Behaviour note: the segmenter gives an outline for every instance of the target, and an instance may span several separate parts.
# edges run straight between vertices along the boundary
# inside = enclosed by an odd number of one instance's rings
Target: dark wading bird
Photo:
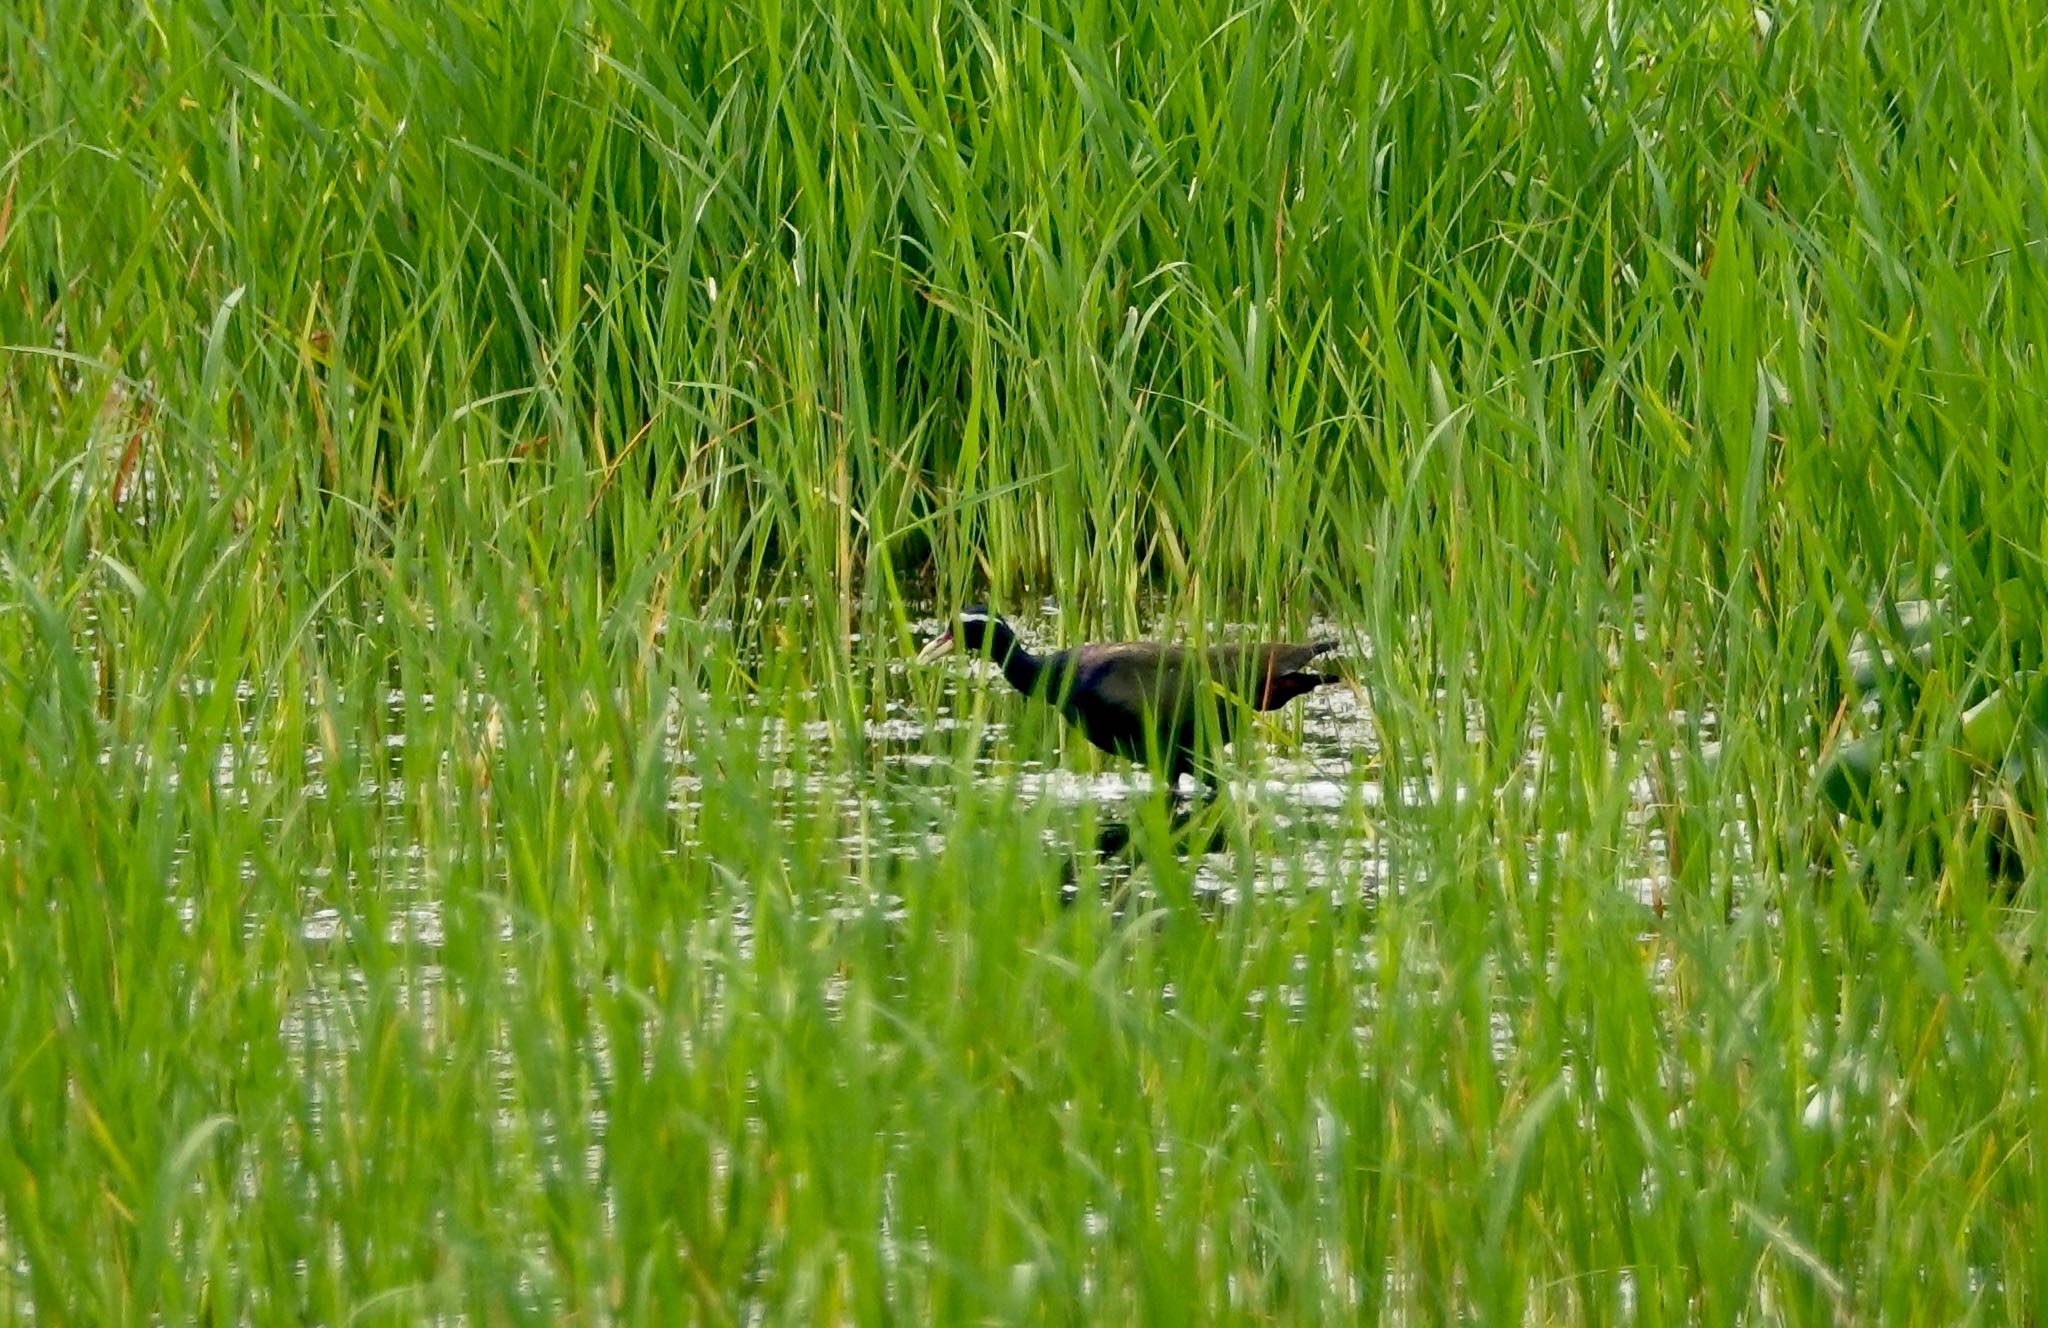
[[[1026,649],[1006,621],[976,605],[959,612],[953,625],[922,649],[918,662],[931,662],[958,649],[995,662],[1016,691],[1053,705],[1084,736],[1099,749],[1141,763],[1156,762],[1173,788],[1184,774],[1207,776],[1209,757],[1229,739],[1245,711],[1271,711],[1320,686],[1341,681],[1340,675],[1311,671],[1312,661],[1337,647],[1338,642],[1223,644],[1200,650],[1152,642],[1087,644],[1041,656]],[[1130,841],[1128,826],[1111,825],[1097,845],[1105,857]]]

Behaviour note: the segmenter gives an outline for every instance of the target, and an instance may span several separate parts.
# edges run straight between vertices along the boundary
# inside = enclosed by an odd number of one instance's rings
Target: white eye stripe
[[[959,621],[964,624],[975,624],[986,625],[991,622],[991,618],[988,614],[981,612],[967,612],[960,615]]]

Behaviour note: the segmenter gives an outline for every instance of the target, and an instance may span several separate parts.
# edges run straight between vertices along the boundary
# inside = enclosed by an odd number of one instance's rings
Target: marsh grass
[[[1926,761],[1879,825],[1838,830],[1814,787],[1853,637],[1942,567],[1952,619],[1928,665],[1956,697],[2043,666],[2043,30],[2031,8],[1908,4],[1048,5],[111,5],[42,0],[0,14],[0,1203],[0,1323],[1340,1320],[2027,1323],[2042,1313],[2044,983],[2034,873],[2009,896],[1968,851],[1929,864],[1926,834],[1966,847],[1977,772]],[[901,667],[927,605],[1056,603],[1062,637],[1342,626],[1374,726],[1345,822],[1385,847],[1368,910],[1301,881],[1214,916],[1190,907],[1192,868],[1158,855],[1142,924],[1059,904],[1052,888],[1073,814],[968,760],[993,718],[1022,753],[1054,750],[1056,727],[988,687]],[[947,709],[976,722],[932,736],[959,763],[917,780],[880,758],[868,724]],[[1954,747],[1958,708],[1925,706],[1912,750]],[[887,850],[882,822],[940,828],[918,851]]]

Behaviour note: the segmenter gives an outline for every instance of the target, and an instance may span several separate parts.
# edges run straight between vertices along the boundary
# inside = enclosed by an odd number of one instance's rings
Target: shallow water
[[[1093,834],[1104,825],[1135,820],[1164,793],[1156,776],[1093,749],[1039,704],[1014,693],[988,664],[957,656],[923,667],[906,656],[884,666],[905,684],[860,734],[865,750],[852,761],[797,759],[840,738],[829,722],[761,718],[762,779],[776,791],[785,825],[828,806],[837,818],[849,871],[868,892],[891,876],[888,862],[920,860],[942,849],[954,825],[953,802],[964,778],[1004,789],[1022,808],[1043,810],[1048,861],[1068,863],[1067,879],[1095,861]],[[1370,905],[1384,890],[1415,881],[1418,865],[1404,861],[1396,882],[1381,747],[1364,688],[1335,684],[1308,694],[1249,728],[1231,748],[1218,792],[1229,804],[1228,833],[1216,851],[1188,855],[1197,901],[1226,905],[1269,896],[1322,897],[1336,907]],[[406,726],[421,715],[444,715],[484,747],[503,742],[500,701],[483,691],[440,697],[391,688],[382,695],[380,750],[390,765],[406,764],[413,777],[363,777],[344,793],[334,788],[321,745],[308,741],[296,772],[260,769],[262,745],[251,731],[213,756],[215,790],[244,802],[275,781],[310,803],[345,795],[391,819],[391,833],[355,871],[374,871],[385,884],[387,940],[431,948],[442,942],[437,890],[428,887],[431,864],[404,821],[415,803],[435,790],[419,786],[418,772],[475,757],[475,753],[419,752]],[[669,773],[667,807],[681,825],[678,853],[697,846],[708,770],[699,767],[681,697],[669,696],[664,747]],[[1625,871],[1645,904],[1660,898],[1666,870],[1653,787],[1644,779],[1631,791],[1642,853]],[[343,939],[346,881],[310,880],[302,940],[321,948]],[[1102,883],[1143,903],[1152,898],[1153,869],[1128,852],[1100,862]],[[1447,792],[1423,777],[1406,781],[1392,801],[1410,809],[1431,804]],[[1309,631],[1346,642],[1336,659],[1356,662],[1367,649],[1359,632],[1321,621]],[[1018,630],[1038,649],[1058,643],[1056,623],[1019,617]],[[870,893],[869,913],[894,914],[900,901]],[[911,625],[919,641],[943,629],[932,616]],[[1226,626],[1218,638],[1262,636],[1252,627]],[[1208,792],[1186,782],[1177,792],[1182,805]],[[828,912],[848,909],[843,896],[820,904]],[[445,741],[451,725],[436,723],[434,741]],[[1466,800],[1473,791],[1454,786],[1447,796]]]

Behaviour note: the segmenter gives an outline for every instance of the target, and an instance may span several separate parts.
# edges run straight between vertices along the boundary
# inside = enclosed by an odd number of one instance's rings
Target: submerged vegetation
[[[0,1324],[1353,1320],[2036,1323],[2048,1305],[2039,1240],[2048,1193],[2048,1001],[2039,909],[2048,305],[2048,30],[2029,6],[1856,3],[907,3],[20,3],[0,23]],[[1229,811],[1232,854],[1142,867],[1133,913],[1058,905],[1059,864],[1102,809],[1055,795],[1026,758],[1102,761],[983,679],[904,667],[935,604],[1058,607],[1058,639],[1340,635],[1368,715],[1320,818],[1288,829],[1286,792]],[[1237,754],[1246,772],[1283,759],[1311,698]],[[1939,631],[1904,622],[1908,601],[1939,602]],[[1197,866],[1236,903],[1198,907]]]

